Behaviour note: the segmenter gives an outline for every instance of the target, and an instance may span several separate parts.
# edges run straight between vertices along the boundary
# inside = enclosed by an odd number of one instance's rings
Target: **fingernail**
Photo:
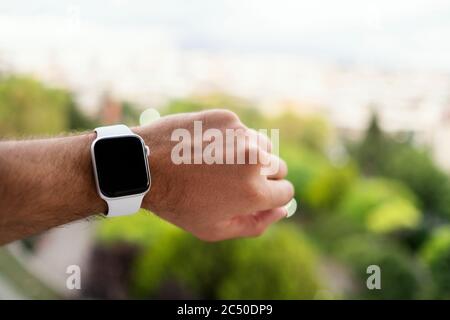
[[[286,218],[289,218],[294,215],[297,209],[297,203],[294,197],[289,203],[284,206],[285,209],[287,213],[286,216]]]

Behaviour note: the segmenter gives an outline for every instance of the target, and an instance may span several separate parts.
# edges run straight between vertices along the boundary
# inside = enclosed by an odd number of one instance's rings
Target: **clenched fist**
[[[180,114],[164,117],[150,125],[133,129],[136,133],[142,136],[150,149],[150,167],[152,186],[143,203],[143,207],[149,209],[164,219],[207,241],[215,241],[238,237],[255,236],[260,235],[271,224],[287,216],[284,207],[292,198],[294,194],[292,183],[284,179],[287,173],[286,163],[271,153],[271,144],[268,137],[247,128],[234,113],[226,110],[211,110],[197,113]],[[268,165],[278,170],[264,170]],[[209,155],[216,161],[204,158]],[[229,139],[234,132],[234,140]],[[183,133],[189,135],[184,138]]]

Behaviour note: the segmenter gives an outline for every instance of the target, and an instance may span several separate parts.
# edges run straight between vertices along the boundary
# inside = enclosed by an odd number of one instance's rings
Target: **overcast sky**
[[[60,21],[79,19],[84,26],[97,26],[109,31],[138,30],[145,38],[145,30],[157,28],[171,34],[179,47],[219,51],[246,51],[291,53],[312,56],[342,62],[365,62],[397,67],[427,68],[450,71],[450,1],[411,0],[407,1],[382,0],[374,1],[352,0],[315,0],[311,1],[287,0],[140,0],[101,0],[61,1],[41,0],[35,1],[15,0],[0,2],[0,50],[16,42],[25,41],[24,33],[32,37],[38,32],[43,39],[52,37],[44,26],[46,21]]]

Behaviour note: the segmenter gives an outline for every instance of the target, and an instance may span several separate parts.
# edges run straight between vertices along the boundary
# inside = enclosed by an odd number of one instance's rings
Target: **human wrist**
[[[78,151],[80,162],[80,188],[84,199],[82,205],[87,216],[100,213],[107,213],[107,204],[99,195],[96,187],[92,163],[91,150],[91,146],[96,137],[96,132],[90,132],[85,134],[84,134],[77,137],[79,141],[78,145],[79,151]]]
[[[171,142],[162,135],[157,124],[149,125],[130,128],[133,132],[141,137],[149,148],[150,152],[148,162],[150,175],[151,185],[149,192],[145,196],[142,202],[142,207],[157,213],[157,208],[160,208],[162,202],[166,197],[167,191],[165,187],[167,184],[162,181],[168,178],[161,176],[162,167],[164,163],[164,158],[166,154],[164,146],[165,141]]]

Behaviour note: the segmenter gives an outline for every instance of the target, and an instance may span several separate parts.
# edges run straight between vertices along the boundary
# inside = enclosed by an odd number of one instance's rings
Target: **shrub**
[[[288,178],[294,185],[297,199],[301,199],[303,208],[319,211],[327,211],[335,208],[352,184],[357,174],[356,169],[351,165],[347,165],[340,167],[333,166],[324,156],[316,152],[297,146],[289,145],[282,150],[281,154],[287,163],[289,168]]]
[[[385,164],[381,174],[399,180],[409,187],[419,198],[424,209],[429,212],[442,217],[450,218],[450,180],[447,174],[440,169],[433,161],[429,153],[407,145],[397,147]]]
[[[226,299],[310,299],[315,297],[319,287],[316,270],[317,264],[315,253],[304,237],[293,227],[286,225],[278,225],[265,236],[257,240],[243,240],[238,243],[231,254],[232,267],[223,279],[218,291],[218,297]]]
[[[415,204],[416,200],[413,194],[403,185],[392,180],[371,178],[373,179],[363,179],[354,185],[346,195],[339,207],[339,212],[346,218],[365,226],[367,230],[379,233],[386,233],[400,230],[417,228],[421,221],[421,213],[417,208]]]
[[[67,91],[60,89],[51,88],[36,80],[26,77],[12,76],[8,76],[4,78],[0,78],[0,136],[12,135],[35,134],[58,134],[62,131],[67,130],[80,130],[90,128],[96,124],[84,115],[78,108],[72,95]]]
[[[232,240],[216,243],[205,243],[153,216],[143,213],[129,217],[111,219],[103,223],[97,232],[101,243],[112,245],[121,242],[137,243],[142,249],[136,260],[132,271],[131,296],[139,298],[183,297],[194,298],[277,299],[292,298],[314,298],[320,287],[316,271],[317,263],[315,250],[296,227],[281,223],[272,227],[261,238]]]
[[[141,246],[146,247],[158,242],[164,235],[181,232],[176,227],[164,221],[146,210],[141,210],[139,213],[129,216],[114,217],[113,219],[107,219],[102,222],[97,230],[97,240],[103,245],[112,245],[116,243],[123,242],[135,244]]]
[[[399,141],[396,136],[384,134],[379,127],[377,117],[373,116],[364,138],[358,143],[353,145],[349,145],[349,150],[351,154],[358,163],[364,173],[373,176],[383,176],[400,181],[410,188],[417,196],[421,206],[427,214],[446,218],[450,217],[450,180],[447,174],[435,164],[428,150],[415,146],[411,141],[411,137],[405,141]]]
[[[336,254],[352,271],[356,290],[349,297],[364,299],[410,299],[425,298],[429,296],[430,292],[430,283],[426,269],[416,260],[405,251],[389,242],[389,243],[365,236],[355,236],[342,241],[335,246],[334,250]],[[367,273],[367,267],[371,265],[376,265],[380,267],[381,271],[381,290],[369,290],[365,284],[370,274]]]
[[[436,287],[438,297],[446,299],[450,299],[450,230],[450,226],[445,226],[436,230],[424,246],[422,252],[422,256],[425,262],[429,265]]]

